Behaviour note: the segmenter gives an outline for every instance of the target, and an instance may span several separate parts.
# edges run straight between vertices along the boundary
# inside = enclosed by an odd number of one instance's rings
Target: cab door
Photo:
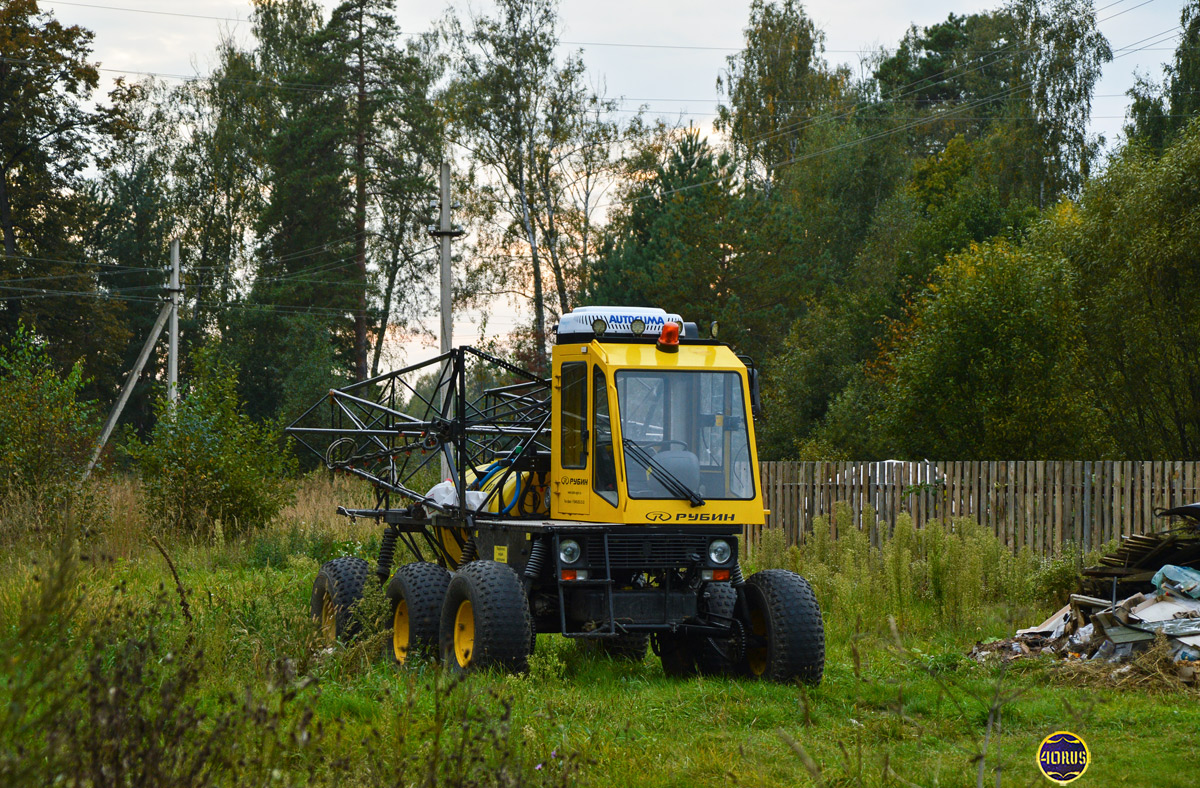
[[[552,474],[551,518],[567,519],[589,515],[591,510],[591,478],[588,423],[590,382],[589,365],[586,358],[566,358],[555,361],[553,388],[552,445]]]

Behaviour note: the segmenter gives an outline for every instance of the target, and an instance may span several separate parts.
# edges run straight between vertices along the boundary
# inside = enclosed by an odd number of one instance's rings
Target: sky
[[[607,96],[623,98],[622,112],[632,113],[645,104],[648,116],[690,121],[703,130],[710,129],[719,97],[715,83],[729,56],[741,49],[750,0],[562,0],[560,10],[564,47],[582,50],[593,86],[602,86]],[[216,43],[224,32],[247,44],[250,39],[250,0],[39,0],[63,23],[82,25],[95,33],[92,58],[100,63],[104,80],[146,72],[176,77],[202,75],[211,71]],[[1121,131],[1135,72],[1160,81],[1163,63],[1172,58],[1183,0],[1095,0],[1100,31],[1107,36],[1116,56],[1104,69],[1093,100],[1092,132],[1104,136],[1110,150]],[[832,63],[846,63],[858,74],[863,56],[884,47],[894,47],[911,24],[930,25],[952,14],[964,15],[997,7],[1001,0],[948,2],[941,0],[809,0],[803,7],[826,36],[826,58]],[[397,0],[397,18],[403,32],[427,31],[451,6],[462,16],[489,13],[491,2],[454,2],[444,5],[428,0]],[[511,308],[500,307],[489,320],[492,331],[503,332],[518,319]],[[456,320],[456,342],[472,341],[476,334],[469,320]],[[411,345],[404,353],[410,363],[437,351]],[[321,0],[328,9],[337,4],[332,0]],[[819,158],[804,166],[821,166]]]

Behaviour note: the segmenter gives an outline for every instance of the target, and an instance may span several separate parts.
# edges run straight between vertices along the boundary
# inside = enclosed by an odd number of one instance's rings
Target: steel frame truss
[[[475,519],[514,519],[531,514],[521,511],[502,515],[485,511],[513,473],[538,470],[538,457],[548,462],[551,409],[549,381],[477,349],[465,345],[423,362],[334,390],[306,411],[285,429],[297,442],[320,457],[328,468],[343,471],[370,481],[376,488],[376,510],[346,511],[353,515],[381,517],[391,510],[394,496],[469,524]],[[445,458],[458,498],[454,504],[438,503],[413,486],[417,477],[436,459]],[[469,510],[465,493],[470,486],[468,475],[500,461],[504,469],[480,511]],[[420,392],[413,384],[419,377],[436,371],[436,382],[432,394]],[[481,381],[494,378],[498,372],[516,380],[505,385],[482,387]],[[326,404],[328,417],[321,419]]]

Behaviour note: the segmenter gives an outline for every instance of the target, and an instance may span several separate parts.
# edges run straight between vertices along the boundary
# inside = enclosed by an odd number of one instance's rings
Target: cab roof
[[[746,369],[745,364],[727,345],[711,340],[702,340],[692,343],[681,343],[676,352],[666,352],[659,350],[653,342],[632,342],[625,338],[615,338],[611,343],[591,335],[590,341],[572,342],[560,342],[555,349],[555,357],[579,355],[585,345],[591,354],[608,367],[618,369],[624,368],[635,369],[738,371]]]

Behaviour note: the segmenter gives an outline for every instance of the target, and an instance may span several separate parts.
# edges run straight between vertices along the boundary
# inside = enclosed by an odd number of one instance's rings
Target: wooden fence
[[[799,541],[801,534],[812,530],[815,517],[826,517],[832,530],[867,527],[875,544],[885,522],[890,531],[901,511],[910,514],[918,527],[929,521],[968,517],[987,527],[1014,550],[1027,546],[1042,554],[1056,553],[1067,540],[1089,549],[1118,537],[1162,529],[1166,524],[1152,515],[1156,509],[1193,502],[1200,498],[1200,462],[1101,461],[885,462],[767,462],[760,464],[765,508],[769,510],[765,527],[783,529],[790,544]],[[755,542],[761,530],[754,526],[746,536]]]

